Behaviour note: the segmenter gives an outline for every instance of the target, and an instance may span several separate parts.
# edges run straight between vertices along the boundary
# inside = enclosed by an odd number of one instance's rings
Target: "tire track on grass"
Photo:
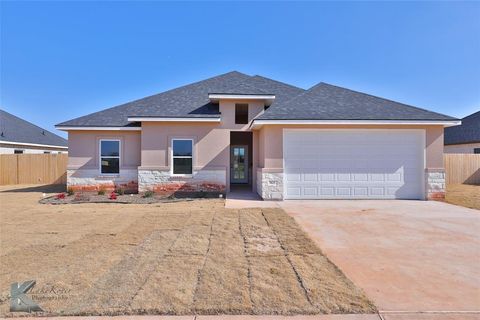
[[[244,231],[242,227],[241,218],[241,213],[239,209],[238,212],[238,217],[239,231],[241,236],[243,240],[244,248],[244,255],[247,262],[247,273],[249,288],[249,296],[250,302],[252,306],[252,310],[255,310],[255,306],[252,297],[252,270],[250,258],[248,254],[247,245],[247,239]]]
[[[150,275],[154,272],[157,265],[156,261],[160,261],[168,252],[173,246],[182,234],[183,228],[182,231],[169,229],[152,229],[150,233],[134,248],[123,256],[119,262],[111,268],[109,272],[96,281],[89,291],[89,293],[79,304],[68,311],[69,314],[82,315],[87,315],[92,314],[91,310],[95,310],[94,314],[99,314],[112,315],[128,313],[133,300],[140,290],[147,282]],[[185,220],[184,226],[190,219],[191,213]]]
[[[204,258],[201,268],[198,271],[197,276],[197,280],[194,291],[192,302],[192,308],[191,306],[192,311],[195,311],[195,304],[196,306],[198,292],[204,269],[206,264],[207,258],[209,254],[211,245],[211,241],[213,234],[213,226],[215,218],[217,212],[215,209],[210,225],[210,234],[209,236],[207,249]]]
[[[261,212],[264,219],[267,225],[272,231],[276,238],[281,248],[284,253],[284,255],[291,267],[296,277],[297,281],[299,285],[302,289],[307,300],[312,307],[316,308],[313,303],[310,296],[309,297],[308,291],[299,272],[298,271],[295,267],[289,256],[285,247],[275,230],[266,217],[263,210]]]

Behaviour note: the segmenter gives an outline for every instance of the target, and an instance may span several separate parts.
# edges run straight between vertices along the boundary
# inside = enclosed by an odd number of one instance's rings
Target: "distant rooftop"
[[[67,140],[51,132],[7,112],[3,110],[0,110],[0,143],[5,142],[15,142],[20,144],[24,143],[45,145],[50,146],[56,146],[67,147]]]
[[[445,128],[444,135],[444,145],[457,144],[476,143],[480,143],[480,111],[478,111],[462,119],[462,125]]]

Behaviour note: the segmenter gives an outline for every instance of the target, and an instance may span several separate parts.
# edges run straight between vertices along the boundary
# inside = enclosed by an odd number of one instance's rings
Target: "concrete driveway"
[[[405,311],[409,312],[428,311],[480,311],[480,211],[433,201],[345,201],[286,201],[277,203],[294,217],[319,245],[326,255],[375,302],[380,311]]]

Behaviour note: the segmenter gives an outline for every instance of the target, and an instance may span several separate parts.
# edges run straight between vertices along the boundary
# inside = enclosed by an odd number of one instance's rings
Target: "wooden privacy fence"
[[[0,185],[21,184],[66,184],[66,170],[68,159],[68,154],[4,154],[0,156]]]
[[[446,175],[446,184],[480,184],[480,154],[444,154],[444,163]]]

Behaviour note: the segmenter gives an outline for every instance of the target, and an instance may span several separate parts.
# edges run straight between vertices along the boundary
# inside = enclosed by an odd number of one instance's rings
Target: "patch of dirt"
[[[445,198],[446,202],[457,205],[475,209],[480,210],[480,185],[452,184],[454,185],[448,185],[446,189],[446,196]]]
[[[136,204],[80,204],[73,206],[48,206],[37,203],[42,197],[42,188],[20,186],[24,191],[0,191],[0,295],[0,313],[8,317],[10,283],[35,279],[37,283],[30,296],[46,311],[40,315],[213,314],[278,314],[365,313],[375,312],[375,307],[357,287],[334,265],[329,261],[289,215],[280,209],[225,209],[223,200],[216,199],[146,205]]]

